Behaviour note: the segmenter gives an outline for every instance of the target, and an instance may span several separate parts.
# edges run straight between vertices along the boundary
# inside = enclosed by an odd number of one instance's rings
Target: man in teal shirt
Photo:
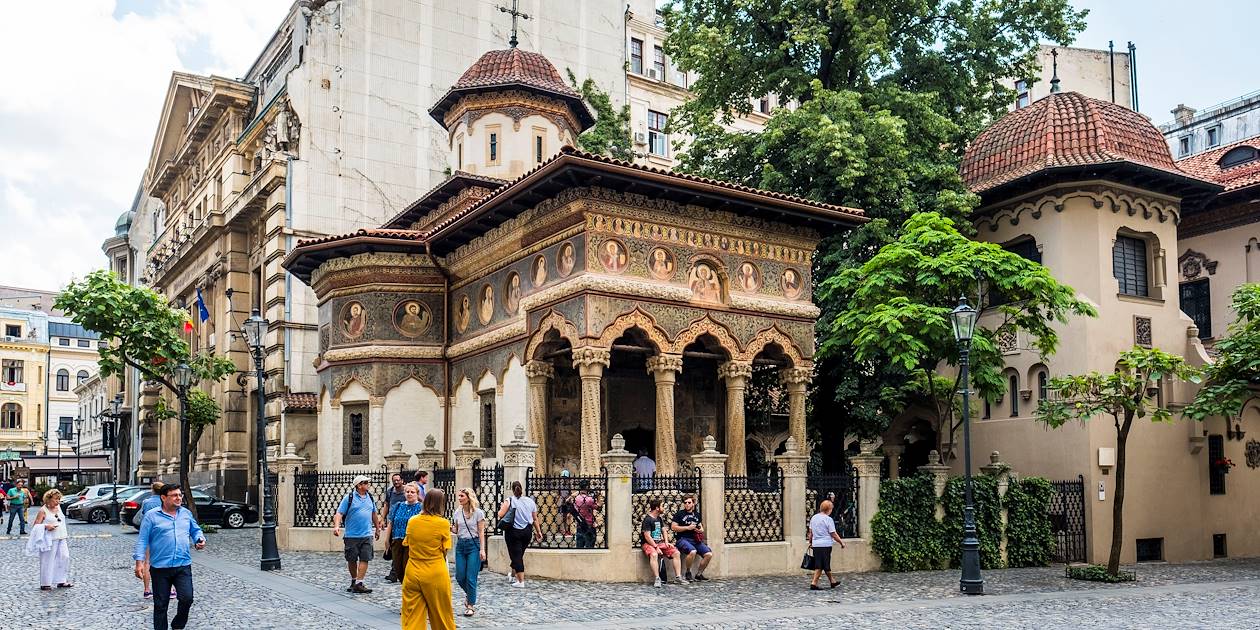
[[[11,535],[12,526],[15,518],[20,522],[20,535],[26,536],[26,509],[32,501],[31,493],[25,486],[25,480],[17,479],[13,488],[9,489],[5,496],[8,503],[9,517],[6,531],[6,535]]]
[[[146,556],[148,552],[148,571],[152,581],[154,592],[164,594],[173,586],[178,595],[177,614],[170,622],[170,627],[177,630],[185,627],[193,600],[193,586],[190,549],[204,549],[206,542],[204,534],[190,511],[182,507],[183,497],[181,488],[174,484],[167,484],[161,490],[162,506],[147,513],[143,519],[133,554],[136,576],[143,579]],[[161,596],[154,598],[154,630],[167,630],[169,598]]]

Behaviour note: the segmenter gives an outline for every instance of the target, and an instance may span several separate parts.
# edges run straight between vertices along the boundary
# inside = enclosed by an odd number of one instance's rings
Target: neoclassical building
[[[593,122],[592,113],[544,56],[514,48],[486,52],[428,112],[448,132],[449,177],[378,228],[301,242],[284,260],[284,268],[315,290],[319,314],[318,468],[378,466],[396,439],[413,452],[428,437],[443,459],[468,438],[484,449],[483,461],[498,458],[518,425],[539,445],[539,468],[595,475],[612,434],[623,434],[629,450],[650,453],[662,475],[677,471],[708,435],[716,435],[733,474],[745,471],[744,390],[754,370],[777,370],[791,399],[790,434],[805,443],[805,389],[811,373],[817,308],[811,301],[811,259],[820,237],[864,222],[861,211],[603,158],[572,149],[574,138]]]

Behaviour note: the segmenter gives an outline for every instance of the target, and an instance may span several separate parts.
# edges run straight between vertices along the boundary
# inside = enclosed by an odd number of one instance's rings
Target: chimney
[[[1183,125],[1187,124],[1194,117],[1197,112],[1194,108],[1190,108],[1183,104],[1180,104],[1170,112],[1174,115],[1174,116],[1177,123]]]

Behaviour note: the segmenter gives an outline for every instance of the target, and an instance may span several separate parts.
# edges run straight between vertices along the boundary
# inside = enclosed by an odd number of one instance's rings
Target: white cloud
[[[241,76],[265,46],[290,6],[289,0],[199,0],[179,3],[163,0],[120,11],[113,0],[63,0],[6,4],[0,26],[0,59],[4,59],[4,89],[0,91],[0,254],[5,262],[0,273],[0,284],[52,289],[105,264],[100,243],[112,234],[115,219],[128,208],[145,169],[172,70]]]

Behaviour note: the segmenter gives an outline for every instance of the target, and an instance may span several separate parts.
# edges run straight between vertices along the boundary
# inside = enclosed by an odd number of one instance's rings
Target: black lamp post
[[[120,417],[120,408],[123,401],[123,393],[117,393],[111,402],[112,410],[110,424],[106,427],[102,427],[102,439],[108,439],[112,450],[111,470],[112,478],[112,492],[111,501],[112,507],[111,524],[120,524],[120,510],[118,505],[117,488],[118,464],[118,457],[116,427]]]
[[[177,393],[180,403],[179,417],[180,429],[180,457],[181,487],[185,481],[183,471],[188,469],[188,450],[189,428],[186,417],[187,393],[193,379],[193,371],[185,362],[181,362],[174,370],[174,381],[177,388]]]
[[[969,352],[979,312],[968,305],[965,297],[960,297],[958,306],[951,313],[951,321],[960,356],[962,407],[964,435],[965,498],[963,532],[963,539],[961,543],[962,571],[959,590],[966,595],[984,595],[984,582],[981,575],[978,538],[975,521],[971,456],[969,396]]]
[[[267,477],[265,397],[265,379],[264,366],[265,336],[268,326],[267,320],[262,317],[258,309],[254,309],[243,325],[247,344],[250,349],[254,363],[257,388],[256,440],[259,492],[262,503],[262,515],[261,532],[262,536],[261,563],[261,570],[266,571],[281,569],[281,564],[276,537],[276,524],[272,505],[273,499],[268,491]]]
[[[81,486],[81,439],[82,427],[85,419],[81,417],[76,417],[74,421],[76,428],[75,442],[76,460],[75,483]]]

